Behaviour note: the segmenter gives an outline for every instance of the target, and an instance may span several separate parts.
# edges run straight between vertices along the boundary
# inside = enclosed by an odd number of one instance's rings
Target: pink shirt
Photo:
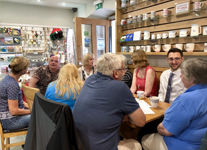
[[[145,73],[144,78],[139,78],[138,76],[139,68],[137,68],[136,77],[137,81],[136,79],[136,82],[137,91],[145,91],[145,87],[146,75],[148,69],[152,69],[155,73],[154,69],[150,66],[147,66],[145,70]],[[157,81],[156,72],[155,75],[155,76],[153,85],[152,90],[150,94],[150,96],[157,96],[158,94],[157,85]]]

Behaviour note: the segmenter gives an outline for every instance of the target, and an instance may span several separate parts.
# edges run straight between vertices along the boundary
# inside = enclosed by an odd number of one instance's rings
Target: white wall
[[[115,0],[104,0],[103,7],[103,8],[108,9],[115,9]]]
[[[93,13],[96,11],[94,4],[94,2],[90,2],[92,3],[87,3],[86,5],[79,7],[77,13],[74,15],[77,17],[83,17],[87,18],[88,17]],[[104,0],[104,4],[103,2],[102,7],[105,9],[114,9],[115,11],[115,0]],[[99,19],[101,19],[100,17]]]
[[[2,7],[1,5],[2,5],[0,1],[0,24],[1,22],[1,15],[2,17],[1,13]]]
[[[74,19],[74,13],[69,10],[69,9],[58,8],[39,6],[31,5],[15,3],[5,2],[0,2],[0,23],[22,24],[40,25],[51,26],[62,26],[74,28],[73,17]]]
[[[86,12],[85,7],[85,5],[78,7],[78,11],[74,13],[74,17],[86,17],[86,13],[84,12]]]
[[[85,11],[85,16],[87,17],[91,15],[92,13],[96,11],[95,7],[93,3],[93,2],[86,4],[85,7],[86,8]]]

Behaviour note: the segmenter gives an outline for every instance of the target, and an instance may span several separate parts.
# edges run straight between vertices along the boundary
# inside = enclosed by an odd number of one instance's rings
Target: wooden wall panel
[[[158,83],[158,87],[159,87],[160,83],[160,77],[163,71],[170,69],[167,67],[160,67],[152,66],[156,73]],[[129,71],[131,71],[133,75],[135,67],[133,65],[129,65],[129,69],[128,67]],[[160,88],[158,88],[158,89],[159,89]]]

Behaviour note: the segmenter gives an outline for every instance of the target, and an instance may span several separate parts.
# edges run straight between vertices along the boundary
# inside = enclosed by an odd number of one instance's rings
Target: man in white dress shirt
[[[169,50],[167,54],[167,60],[169,64],[170,68],[170,69],[163,72],[160,77],[160,83],[159,96],[158,94],[160,101],[162,101],[172,103],[179,95],[183,93],[186,89],[183,84],[180,77],[181,73],[180,66],[184,59],[183,54],[181,50],[176,48],[173,48]],[[170,89],[168,89],[169,87],[169,80],[171,81],[170,85]],[[171,74],[172,78],[170,80],[170,76]]]

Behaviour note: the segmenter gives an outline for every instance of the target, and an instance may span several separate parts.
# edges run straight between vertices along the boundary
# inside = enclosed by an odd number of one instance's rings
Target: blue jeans
[[[31,115],[30,114],[28,115],[16,116],[16,117],[8,119],[5,119],[1,120],[3,129],[6,130],[14,130],[21,129],[27,127],[28,127]]]

